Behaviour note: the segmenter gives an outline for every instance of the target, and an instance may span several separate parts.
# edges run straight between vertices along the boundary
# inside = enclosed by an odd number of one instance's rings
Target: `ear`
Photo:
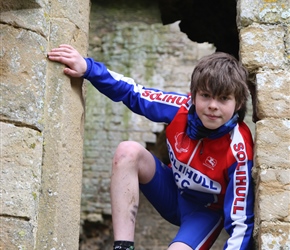
[[[239,111],[241,109],[242,105],[241,103],[239,106],[236,106],[235,112]]]

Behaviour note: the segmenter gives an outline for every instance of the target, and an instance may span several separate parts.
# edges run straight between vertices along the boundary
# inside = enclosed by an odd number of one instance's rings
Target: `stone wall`
[[[46,58],[47,51],[62,43],[68,43],[73,45],[83,53],[87,52],[88,36],[89,1],[62,1],[32,0],[26,1],[12,0],[0,2],[1,40],[0,65],[1,80],[0,87],[0,145],[1,151],[0,168],[0,250],[67,249],[78,249],[82,163],[84,105],[82,84],[80,80],[72,81],[62,74],[63,65],[49,62]]]
[[[256,124],[255,153],[255,170],[253,175],[256,182],[255,237],[257,245],[257,249],[289,249],[290,243],[290,194],[289,190],[290,186],[290,69],[290,4],[289,0],[266,1],[256,0],[240,0],[238,8],[239,12],[238,19],[238,24],[240,31],[240,53],[242,62],[251,71],[256,94],[255,98],[256,114],[258,120]]]
[[[84,106],[82,82],[71,80],[62,74],[62,65],[46,61],[46,51],[64,42],[75,46],[84,56],[87,51],[87,45],[90,40],[90,55],[106,63],[112,69],[133,77],[145,85],[187,92],[190,74],[195,63],[201,56],[212,52],[214,48],[209,44],[197,44],[189,41],[184,34],[180,33],[176,25],[161,26],[155,1],[144,1],[132,7],[133,1],[121,8],[120,1],[108,13],[104,8],[109,1],[100,1],[96,19],[91,19],[90,38],[88,38],[89,10],[89,1],[71,0],[11,0],[0,2],[1,49],[0,56],[0,155],[0,250],[29,249],[78,249],[80,216],[82,224],[80,249],[96,249],[101,245],[103,250],[111,249],[112,238],[108,184],[112,154],[119,141],[131,139],[137,141],[158,154],[162,155],[158,148],[163,135],[163,125],[151,123],[129,112],[118,104],[108,101],[88,85],[86,105],[88,106],[85,139],[85,157],[82,163]],[[257,119],[255,131],[255,168],[253,174],[256,184],[255,233],[256,249],[289,249],[290,205],[289,189],[290,183],[290,130],[290,103],[290,65],[290,0],[239,0],[237,18],[240,34],[240,50],[241,60],[250,71],[253,85],[254,115]],[[142,197],[138,219],[136,243],[139,249],[165,249],[176,229],[161,221],[150,205]],[[80,201],[81,185],[83,185],[82,208],[80,215]],[[214,249],[222,249],[219,241]],[[84,176],[82,184],[82,165],[84,166]],[[83,233],[89,229],[90,235]]]

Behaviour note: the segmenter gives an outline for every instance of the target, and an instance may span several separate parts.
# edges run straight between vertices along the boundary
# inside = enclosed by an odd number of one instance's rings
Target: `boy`
[[[139,144],[131,141],[121,142],[117,148],[112,162],[111,195],[113,225],[115,242],[114,249],[134,249],[134,236],[135,222],[139,200],[139,188],[160,214],[168,221],[180,227],[176,236],[170,244],[168,250],[210,249],[224,225],[230,236],[224,246],[226,250],[250,249],[253,226],[253,186],[251,178],[251,170],[253,163],[253,144],[250,131],[243,121],[246,110],[246,102],[248,94],[247,81],[247,72],[235,58],[225,53],[215,53],[202,59],[195,68],[192,75],[190,91],[191,96],[144,87],[135,83],[134,80],[109,70],[101,63],[96,62],[91,58],[84,58],[72,47],[68,45],[61,45],[47,54],[49,59],[67,65],[63,72],[67,75],[73,77],[83,77],[88,80],[101,92],[114,101],[121,101],[134,112],[144,116],[155,122],[163,122],[168,124],[166,131],[167,143],[171,164],[167,167],[158,159]]]

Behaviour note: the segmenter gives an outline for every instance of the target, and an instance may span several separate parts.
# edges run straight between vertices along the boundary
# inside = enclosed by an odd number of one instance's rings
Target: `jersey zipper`
[[[201,143],[200,155],[204,154],[203,153],[204,145],[204,140],[202,139],[200,139]]]
[[[203,147],[203,139],[200,139],[194,149],[190,157],[188,162],[187,163],[188,166],[190,166],[190,163],[195,155],[198,149],[200,144],[202,143],[202,149]]]

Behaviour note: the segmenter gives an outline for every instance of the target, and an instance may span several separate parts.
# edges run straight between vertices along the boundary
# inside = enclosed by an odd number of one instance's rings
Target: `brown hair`
[[[249,93],[247,84],[248,78],[248,72],[236,58],[226,53],[220,52],[215,53],[204,57],[198,62],[192,73],[190,90],[191,94],[191,97],[194,101],[197,91],[209,91],[214,97],[225,96],[232,94],[234,95],[236,102],[236,107],[240,107],[238,111],[239,117],[239,121],[243,121],[246,111],[246,104]]]

